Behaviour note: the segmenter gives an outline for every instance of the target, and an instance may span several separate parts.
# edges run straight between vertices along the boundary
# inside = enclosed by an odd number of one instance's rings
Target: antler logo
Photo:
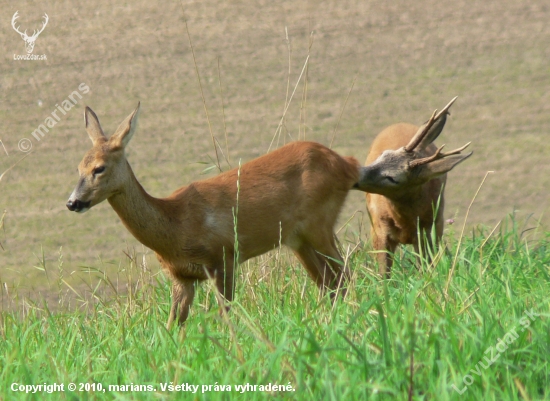
[[[44,13],[44,21],[41,28],[37,31],[35,29],[31,37],[27,35],[27,29],[22,33],[16,25],[16,21],[18,17],[19,19],[18,11],[16,11],[12,18],[12,26],[15,31],[20,34],[25,43],[26,50],[28,54],[33,52],[36,40],[41,32],[43,31],[47,24],[49,19],[48,15]]]

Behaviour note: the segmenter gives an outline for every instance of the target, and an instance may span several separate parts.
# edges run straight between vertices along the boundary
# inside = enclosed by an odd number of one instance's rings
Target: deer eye
[[[391,182],[393,184],[398,184],[398,180],[397,182],[393,177],[389,176],[385,176],[384,178]]]
[[[100,174],[104,172],[105,170],[105,166],[102,166],[94,168],[92,173],[93,173],[94,176],[98,174]]]

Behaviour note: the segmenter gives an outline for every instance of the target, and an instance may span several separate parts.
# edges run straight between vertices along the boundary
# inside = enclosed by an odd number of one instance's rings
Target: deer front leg
[[[196,279],[174,279],[172,286],[172,303],[166,329],[170,330],[179,312],[178,323],[181,327],[187,319],[189,314],[190,308],[194,298]]]
[[[378,262],[379,273],[382,278],[390,279],[391,274],[391,270],[393,263],[393,255],[397,247],[398,243],[390,238],[389,236],[383,233],[382,234],[378,233],[374,229],[371,231],[371,235],[373,242],[373,248],[377,251],[376,258]]]

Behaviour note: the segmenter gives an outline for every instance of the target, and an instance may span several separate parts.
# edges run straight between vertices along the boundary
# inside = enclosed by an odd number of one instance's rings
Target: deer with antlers
[[[447,172],[472,155],[472,153],[460,154],[470,143],[460,148],[446,153],[442,151],[444,145],[438,148],[433,143],[445,126],[448,111],[456,97],[439,112],[435,111],[430,119],[420,127],[405,123],[395,124],[383,130],[375,139],[371,146],[366,161],[366,166],[361,172],[360,182],[364,183],[361,189],[366,192],[367,208],[372,223],[371,234],[374,249],[378,251],[377,256],[380,274],[389,278],[393,260],[393,254],[399,244],[412,244],[418,254],[428,255],[433,250],[432,237],[432,229],[435,225],[435,235],[433,239],[437,242],[441,239],[443,231],[444,193]]]
[[[282,244],[292,250],[322,292],[329,291],[332,296],[344,292],[346,282],[350,274],[335,244],[334,228],[337,218],[350,189],[366,190],[378,187],[380,180],[398,170],[402,163],[414,161],[416,153],[403,153],[373,167],[362,167],[355,158],[341,156],[321,144],[310,142],[293,142],[231,170],[181,188],[165,198],[156,198],[149,195],[138,182],[125,156],[125,150],[135,132],[140,105],[125,119],[110,138],[105,135],[95,113],[87,106],[85,110],[86,129],[93,146],[85,155],[78,167],[80,178],[66,205],[70,211],[84,212],[106,199],[130,232],[143,244],[155,251],[163,269],[172,280],[172,303],[167,324],[170,328],[176,319],[180,325],[187,319],[198,282],[212,278],[223,299],[231,301],[234,295],[234,273],[236,265],[275,248]],[[435,158],[447,157],[439,152]]]
[[[16,25],[16,20],[19,18],[18,11],[16,11],[12,18],[11,24],[13,28],[16,32],[20,34],[25,43],[26,50],[28,54],[32,53],[34,49],[35,43],[37,39],[40,34],[45,28],[48,23],[49,19],[48,15],[44,13],[44,22],[42,23],[42,27],[38,30],[33,30],[33,35],[29,36],[27,34],[27,29],[22,33]]]

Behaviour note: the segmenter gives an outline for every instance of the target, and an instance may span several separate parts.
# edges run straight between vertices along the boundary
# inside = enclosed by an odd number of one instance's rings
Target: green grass
[[[124,291],[98,271],[90,271],[90,290],[94,292],[95,302],[81,300],[83,307],[70,310],[63,282],[51,283],[53,293],[58,290],[60,306],[55,313],[40,305],[0,314],[0,399],[57,399],[59,395],[12,393],[11,384],[65,384],[65,399],[169,399],[176,394],[161,389],[166,383],[200,385],[196,394],[181,394],[184,399],[210,400],[279,398],[306,400],[406,400],[411,392],[413,400],[542,400],[550,398],[550,351],[549,294],[550,234],[529,241],[512,220],[509,225],[494,233],[477,230],[463,239],[457,252],[457,242],[451,239],[447,251],[437,254],[435,267],[413,268],[410,251],[399,253],[391,281],[380,281],[366,266],[373,256],[365,250],[350,252],[348,262],[355,274],[346,299],[332,305],[327,297],[322,298],[297,263],[279,252],[243,264],[237,287],[237,298],[228,316],[219,316],[213,285],[202,285],[184,330],[165,330],[169,301],[169,286],[165,279],[144,267],[132,256],[118,272],[134,284]],[[68,383],[100,383],[107,391],[67,391]],[[109,391],[108,385],[149,385],[157,391]],[[269,383],[293,387],[289,392],[258,391]],[[257,391],[238,392],[236,385],[257,385]],[[445,294],[449,273],[455,259],[457,263]],[[500,356],[489,367],[484,357],[492,357]],[[230,386],[231,391],[214,391],[217,386]]]
[[[89,146],[81,118],[85,103],[95,108],[109,134],[141,99],[143,110],[138,137],[129,150],[129,160],[141,183],[154,196],[164,196],[201,176],[201,161],[212,161],[214,155],[184,24],[188,20],[214,134],[221,143],[227,125],[232,164],[264,154],[279,122],[288,81],[292,91],[306,56],[310,55],[307,78],[301,80],[284,124],[285,141],[303,135],[328,145],[337,124],[336,151],[364,160],[373,137],[385,126],[400,121],[420,123],[455,94],[461,97],[440,141],[454,147],[471,140],[475,155],[449,175],[446,211],[459,220],[484,173],[496,171],[480,193],[470,221],[495,225],[505,210],[531,211],[543,227],[549,227],[546,213],[550,143],[543,138],[549,124],[548,101],[549,7],[510,1],[477,3],[445,0],[436,7],[426,1],[380,7],[371,2],[326,1],[322,8],[295,1],[263,3],[210,1],[162,4],[142,0],[117,8],[95,1],[74,5],[58,2],[38,10],[32,3],[17,5],[30,30],[45,12],[55,17],[37,43],[36,53],[48,53],[48,63],[12,61],[10,54],[23,52],[23,41],[9,28],[0,33],[8,55],[1,60],[4,131],[1,135],[0,173],[21,158],[18,141],[29,134],[83,81],[92,91],[48,133],[2,182],[0,221],[0,399],[57,399],[59,395],[13,393],[11,384],[75,383],[154,386],[157,392],[64,392],[65,399],[153,399],[176,398],[160,384],[231,385],[232,392],[199,392],[185,399],[264,399],[278,394],[258,391],[238,394],[236,385],[290,384],[295,391],[282,393],[281,398],[350,400],[375,399],[455,400],[550,399],[548,368],[548,234],[527,238],[513,220],[498,232],[476,231],[459,243],[451,241],[448,252],[437,256],[437,265],[415,270],[408,252],[401,254],[391,280],[383,283],[365,266],[372,266],[372,254],[352,243],[348,261],[355,275],[346,299],[333,305],[319,293],[297,262],[278,252],[249,262],[241,269],[234,306],[227,317],[219,317],[213,286],[202,285],[183,332],[165,330],[169,301],[169,285],[157,272],[157,264],[147,267],[148,251],[121,261],[121,250],[139,246],[106,202],[82,217],[69,213],[64,205],[77,179],[75,167]],[[362,228],[365,196],[354,192],[345,206],[343,221],[353,215]],[[485,358],[505,338],[507,348],[488,369]],[[289,72],[284,32],[288,29],[292,53]],[[352,237],[363,238],[350,224]],[[68,36],[79,46],[68,46]],[[524,314],[533,310],[534,321]]]

